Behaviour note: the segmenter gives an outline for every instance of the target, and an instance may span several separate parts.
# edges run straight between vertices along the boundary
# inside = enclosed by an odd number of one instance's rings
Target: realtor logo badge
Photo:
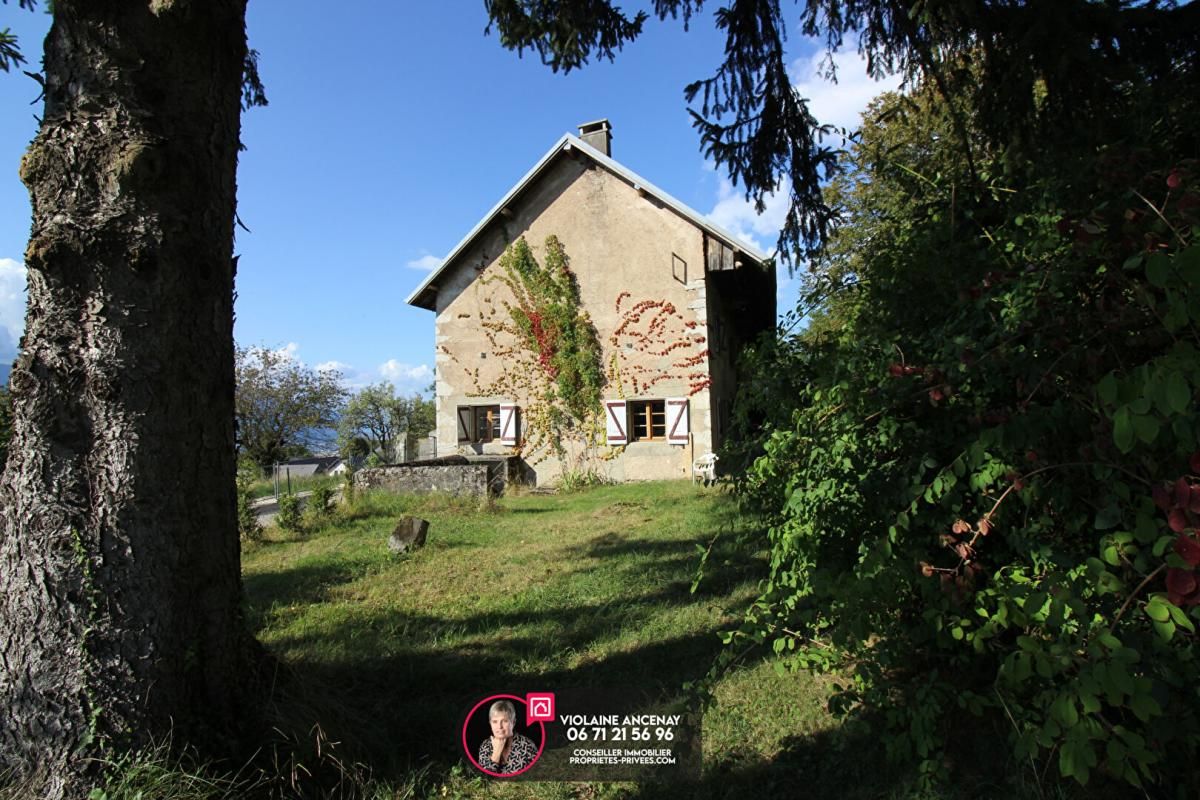
[[[526,695],[527,720],[526,726],[536,723],[553,722],[555,715],[555,694],[550,692],[531,692]]]

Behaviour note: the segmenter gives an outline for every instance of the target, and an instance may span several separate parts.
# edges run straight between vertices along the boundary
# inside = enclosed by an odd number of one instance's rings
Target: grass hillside
[[[285,667],[289,691],[305,701],[279,703],[291,727],[343,741],[336,753],[341,762],[370,764],[369,785],[382,796],[401,789],[417,795],[535,797],[644,795],[667,787],[534,783],[507,785],[480,780],[467,768],[456,739],[464,702],[507,686],[534,684],[567,687],[652,687],[669,692],[705,675],[721,648],[717,635],[751,600],[765,567],[751,531],[744,529],[726,495],[679,482],[603,487],[578,494],[506,497],[490,507],[438,497],[363,496],[336,524],[300,537],[272,531],[243,557],[250,626]],[[793,785],[797,763],[771,769],[784,749],[803,759],[809,746],[794,747],[805,735],[821,736],[835,726],[824,710],[827,684],[806,675],[780,679],[758,653],[751,653],[717,686],[718,705],[706,715],[703,736],[707,786],[736,797],[749,782],[759,789]],[[432,521],[428,545],[410,556],[392,556],[385,541],[398,514],[414,513]],[[719,533],[704,579],[693,594],[699,546],[706,548]],[[685,796],[697,787],[676,787]]]
[[[262,541],[247,544],[243,559],[248,622],[277,662],[272,678],[275,741],[264,742],[262,756],[231,779],[214,779],[210,768],[191,775],[153,755],[110,765],[108,782],[92,794],[96,800],[209,800],[264,796],[295,798],[715,798],[772,797],[913,798],[916,775],[888,767],[878,740],[857,724],[833,719],[824,709],[834,680],[805,673],[779,676],[761,649],[744,649],[712,685],[714,700],[702,718],[703,773],[699,784],[514,782],[486,780],[466,763],[459,742],[463,714],[479,697],[520,687],[550,689],[585,687],[648,689],[661,696],[679,695],[685,683],[704,678],[723,649],[717,633],[730,627],[754,598],[766,568],[761,535],[747,526],[726,494],[681,482],[602,487],[574,494],[512,496],[488,504],[442,497],[363,496],[298,534],[268,529]],[[957,798],[1061,796],[1028,783],[1025,770],[1000,762],[988,745],[1004,732],[973,731],[956,755],[974,777],[936,796]],[[397,518],[406,513],[431,521],[428,546],[404,556],[391,555],[385,542]],[[700,552],[711,546],[703,579],[693,591]]]

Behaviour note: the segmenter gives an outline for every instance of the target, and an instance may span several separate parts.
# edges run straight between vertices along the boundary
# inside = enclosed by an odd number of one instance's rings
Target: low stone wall
[[[519,473],[519,467],[508,462],[520,462],[516,458],[496,459],[469,459],[460,455],[359,470],[354,476],[355,487],[363,489],[381,489],[398,493],[421,493],[442,492],[452,494],[483,496],[487,492],[502,494],[506,485]]]

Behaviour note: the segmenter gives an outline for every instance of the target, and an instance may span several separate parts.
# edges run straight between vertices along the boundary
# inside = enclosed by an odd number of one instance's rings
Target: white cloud
[[[390,359],[379,367],[379,372],[384,378],[393,382],[400,388],[408,384],[427,382],[432,379],[433,373],[430,367],[424,364],[414,366],[402,363],[394,359]]]
[[[27,283],[27,269],[21,262],[8,258],[0,258],[0,327],[4,328],[15,350],[15,343],[19,341],[24,329],[26,305]]]
[[[432,271],[440,267],[444,259],[426,253],[419,258],[406,262],[408,268],[425,271]]]
[[[254,365],[261,365],[263,355],[271,355],[276,363],[283,363],[294,362],[301,366],[306,366],[304,362],[296,356],[301,346],[293,341],[281,347],[273,348],[262,345],[251,345],[245,348],[247,363]]]
[[[0,376],[6,374],[5,370],[9,364],[15,360],[19,351],[17,342],[12,339],[6,327],[0,325]]]
[[[336,371],[345,375],[351,372],[354,368],[350,365],[336,360],[331,360],[316,365],[314,369],[319,372],[330,371]]]
[[[793,61],[791,72],[795,87],[801,96],[808,99],[810,111],[820,123],[852,129],[859,127],[861,115],[871,100],[879,94],[899,88],[900,76],[891,76],[877,83],[866,74],[866,60],[854,52],[841,52],[835,58],[838,80],[836,84],[823,77],[824,50],[818,50],[813,56]],[[720,179],[716,203],[708,215],[711,220],[740,238],[768,252],[773,252],[789,206],[789,193],[785,184],[780,184],[775,193],[767,197],[763,213],[759,214],[751,201],[746,200],[742,191],[724,176]],[[712,162],[705,162],[704,170],[713,170]]]
[[[301,346],[294,342],[289,342],[284,346],[275,350],[274,352],[283,359],[289,361],[300,361],[295,357]]]
[[[781,188],[766,198],[765,209],[761,215],[756,212],[753,202],[746,199],[740,188],[734,186],[728,177],[722,177],[719,184],[717,202],[708,215],[711,220],[731,233],[767,252],[773,252],[780,231],[783,226],[789,205],[789,193]]]
[[[791,64],[791,74],[794,86],[799,95],[808,100],[809,109],[818,122],[852,130],[860,126],[862,113],[873,98],[880,94],[898,89],[902,77],[892,74],[877,82],[866,73],[866,59],[855,52],[839,52],[835,57],[837,84],[824,77],[825,51],[819,50],[810,57],[798,59]]]

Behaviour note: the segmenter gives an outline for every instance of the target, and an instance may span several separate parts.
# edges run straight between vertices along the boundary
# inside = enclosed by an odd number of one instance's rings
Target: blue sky
[[[777,201],[759,218],[724,177],[704,161],[684,103],[683,86],[711,74],[722,58],[724,41],[710,21],[716,2],[684,32],[680,21],[648,21],[645,33],[612,63],[596,62],[571,75],[554,74],[529,52],[521,59],[484,33],[487,21],[482,0],[346,3],[335,6],[316,0],[250,0],[247,20],[250,45],[261,52],[261,69],[271,106],[245,113],[239,179],[239,216],[251,232],[239,230],[235,250],[240,255],[235,337],[240,344],[284,349],[309,366],[337,366],[352,387],[389,379],[402,391],[417,391],[432,382],[433,314],[403,303],[414,287],[558,138],[580,123],[607,116],[613,126],[613,157],[692,207],[770,252],[785,210]],[[0,75],[0,103],[5,119],[0,140],[0,199],[0,359],[10,360],[24,324],[24,250],[31,219],[27,192],[16,177],[20,156],[36,131],[38,85],[18,72]],[[796,35],[791,41],[794,79],[821,121],[853,126],[869,98],[886,87],[870,81],[853,52],[842,58],[837,86],[815,77],[817,47]],[[26,57],[36,66],[49,16],[21,11],[11,2],[0,7],[0,25],[19,35]],[[795,294],[781,275],[781,312]]]

